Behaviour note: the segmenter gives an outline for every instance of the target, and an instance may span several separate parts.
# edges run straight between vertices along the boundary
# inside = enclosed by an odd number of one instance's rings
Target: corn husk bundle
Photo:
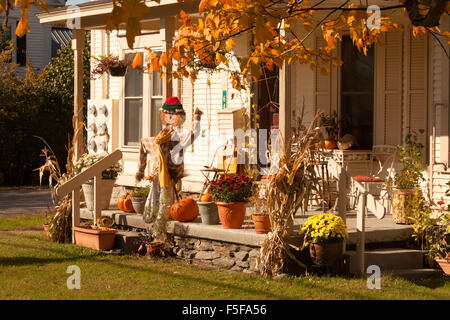
[[[280,158],[278,171],[270,177],[268,188],[268,196],[267,207],[271,218],[272,230],[268,235],[262,245],[260,254],[257,261],[260,272],[265,276],[274,276],[283,272],[283,270],[286,258],[289,257],[299,265],[306,269],[305,265],[295,257],[287,240],[292,231],[294,214],[301,208],[306,211],[308,204],[309,196],[313,190],[320,191],[319,178],[313,165],[314,159],[318,158],[319,149],[323,144],[323,138],[320,132],[319,128],[315,128],[315,123],[320,114],[317,114],[302,136],[297,137],[294,141],[289,141],[285,144],[280,144],[280,149],[283,154]],[[285,146],[295,146],[292,151]]]
[[[74,134],[70,148],[68,149],[68,153],[66,167],[66,171],[64,174],[61,168],[53,150],[43,138],[37,137],[43,141],[45,145],[41,155],[45,159],[45,163],[40,167],[35,170],[39,171],[41,185],[44,173],[48,171],[49,177],[49,184],[51,191],[53,203],[56,203],[56,189],[65,183],[76,175],[73,159],[74,155],[74,149],[78,136],[82,133],[83,127],[83,122],[76,122],[76,118],[73,116],[73,122]],[[70,193],[59,200],[55,207],[55,213],[49,224],[49,233],[51,240],[60,243],[71,242],[72,224],[72,198]]]

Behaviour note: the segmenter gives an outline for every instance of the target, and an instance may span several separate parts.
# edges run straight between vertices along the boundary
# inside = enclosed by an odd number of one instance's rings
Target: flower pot
[[[325,142],[325,149],[330,149],[328,150],[335,149],[337,146],[336,141],[334,140],[330,140],[326,139]]]
[[[415,193],[415,189],[396,189],[392,191],[392,219],[394,223],[401,224],[406,224],[410,223],[409,218],[412,214],[412,204],[414,200]]]
[[[435,259],[435,260],[439,265],[446,275],[450,275],[450,260],[448,259]]]
[[[270,216],[268,215],[254,215],[256,214],[252,215],[252,220],[254,221],[255,227],[255,232],[258,234],[265,234],[271,231],[271,225]]]
[[[158,257],[162,255],[162,251],[163,243],[159,241],[153,241],[151,242],[146,242],[145,245],[147,250],[146,255],[150,257]]]
[[[125,75],[127,70],[127,66],[123,67],[120,66],[116,67],[110,67],[109,70],[110,75],[114,77],[121,77]]]
[[[109,206],[113,189],[116,180],[110,179],[101,179],[100,196],[100,206],[102,210],[109,209]],[[82,187],[86,203],[87,209],[93,212],[94,208],[94,186],[93,179],[81,185]]]
[[[133,205],[134,211],[138,214],[143,214],[145,207],[146,197],[131,197],[132,207]]]
[[[44,224],[43,227],[44,230],[48,239],[49,237],[50,239],[49,226],[48,224]]]
[[[117,229],[101,228],[95,228],[88,226],[90,227],[74,227],[73,230],[75,237],[75,243],[78,245],[98,250],[112,250],[114,247],[115,236],[117,232]]]
[[[216,204],[213,202],[202,202],[198,201],[197,203],[199,208],[199,213],[201,217],[202,223],[202,224],[209,225],[215,225],[220,223],[218,212],[218,208]]]
[[[317,265],[322,266],[330,268],[337,266],[343,257],[343,241],[333,241],[335,242],[317,243],[310,243],[310,255],[313,261]]]
[[[246,208],[247,202],[232,202],[228,203],[222,202],[216,202],[218,209],[219,218],[223,228],[228,229],[237,229],[241,227],[245,218]]]

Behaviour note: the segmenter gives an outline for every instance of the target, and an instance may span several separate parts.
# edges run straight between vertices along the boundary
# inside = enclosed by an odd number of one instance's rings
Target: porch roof
[[[47,23],[59,25],[66,25],[69,21],[73,22],[75,18],[80,20],[76,28],[83,29],[104,29],[108,20],[110,14],[113,8],[113,2],[110,0],[97,0],[73,6],[59,7],[48,11],[38,13],[37,16],[41,23]],[[150,8],[149,12],[143,15],[141,21],[146,30],[149,26],[147,22],[169,16],[176,16],[182,10],[189,13],[194,13],[198,11],[198,5],[199,1],[195,0],[193,5],[189,5],[184,3],[180,3],[176,0],[162,0],[159,4],[153,1],[146,1],[146,5]],[[125,24],[122,26],[125,28]]]

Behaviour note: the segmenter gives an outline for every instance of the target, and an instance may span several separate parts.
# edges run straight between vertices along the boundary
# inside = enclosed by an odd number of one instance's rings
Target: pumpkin
[[[204,193],[201,197],[200,202],[212,202],[213,200],[213,196],[212,198],[211,194],[207,193],[205,195]]]
[[[131,199],[131,196],[128,192],[127,194],[120,196],[118,200],[118,206],[120,210],[128,213],[132,213],[135,212],[133,207]]]
[[[199,208],[196,202],[196,201],[191,198],[185,198],[173,204],[170,209],[170,213],[173,219],[174,219],[181,222],[185,222],[194,220],[198,215],[199,213]]]
[[[335,141],[333,140],[325,140],[325,149],[335,149],[337,146]]]

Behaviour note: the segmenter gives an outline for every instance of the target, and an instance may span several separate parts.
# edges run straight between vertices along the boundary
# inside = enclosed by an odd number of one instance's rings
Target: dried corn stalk
[[[294,214],[301,208],[306,211],[308,204],[309,196],[312,190],[320,191],[319,179],[313,164],[314,160],[318,158],[319,149],[323,144],[323,138],[320,132],[319,128],[315,128],[315,124],[320,115],[318,113],[314,118],[309,128],[304,130],[304,134],[286,143],[293,146],[292,150],[287,150],[284,144],[280,144],[281,151],[283,155],[280,159],[278,172],[271,176],[268,187],[268,196],[267,207],[271,218],[272,230],[268,235],[262,245],[260,254],[257,261],[261,273],[266,276],[274,276],[282,272],[286,258],[289,257],[298,264],[306,269],[306,266],[292,254],[290,246],[286,240],[292,231]]]
[[[83,123],[81,122],[77,123],[74,116],[73,121],[74,134],[70,148],[68,150],[66,169],[66,173],[63,173],[53,150],[43,138],[37,137],[43,141],[45,145],[41,155],[45,158],[45,163],[40,167],[35,170],[39,170],[40,181],[42,184],[42,179],[45,172],[48,172],[49,176],[49,185],[51,189],[53,202],[55,205],[56,199],[56,189],[65,183],[76,175],[73,159],[74,155],[74,149],[78,136],[82,133],[83,127]],[[68,194],[59,200],[58,204],[55,207],[55,213],[51,220],[49,227],[49,233],[52,240],[56,242],[62,243],[71,241],[72,223],[72,203],[71,194]]]

